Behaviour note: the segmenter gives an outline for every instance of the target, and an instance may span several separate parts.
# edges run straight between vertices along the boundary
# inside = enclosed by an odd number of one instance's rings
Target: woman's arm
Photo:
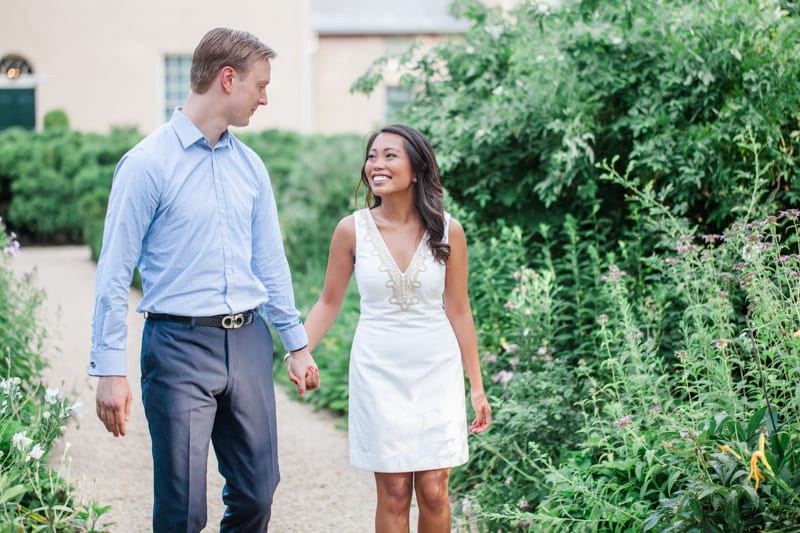
[[[341,219],[337,225],[332,236],[324,285],[321,295],[311,310],[304,323],[308,337],[308,348],[312,353],[322,338],[330,328],[337,317],[344,299],[354,267],[355,249],[355,224],[353,214]]]
[[[461,353],[462,361],[470,383],[470,392],[472,404],[476,414],[476,418],[469,430],[476,434],[485,431],[491,424],[491,409],[486,398],[482,378],[475,327],[468,297],[468,258],[466,240],[462,226],[456,220],[450,219],[448,238],[451,251],[447,262],[445,288],[445,311],[455,333]]]

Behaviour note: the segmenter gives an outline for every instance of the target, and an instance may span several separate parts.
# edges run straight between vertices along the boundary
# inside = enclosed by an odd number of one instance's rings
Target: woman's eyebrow
[[[390,150],[397,151],[401,149],[396,147],[390,146],[380,149],[383,151],[388,151]],[[379,150],[376,148],[372,148],[371,147],[370,152],[377,151]]]

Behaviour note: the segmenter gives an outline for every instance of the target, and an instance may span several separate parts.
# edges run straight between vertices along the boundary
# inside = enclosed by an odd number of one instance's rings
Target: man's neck
[[[191,92],[182,109],[183,114],[199,129],[204,136],[211,147],[215,145],[229,125],[223,117],[219,110],[219,104],[212,98],[207,95],[203,95]]]

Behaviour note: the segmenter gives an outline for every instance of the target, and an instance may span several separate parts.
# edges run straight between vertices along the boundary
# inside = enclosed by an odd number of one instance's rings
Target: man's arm
[[[268,292],[268,301],[260,307],[261,312],[267,322],[278,332],[284,345],[293,356],[287,361],[290,366],[290,375],[301,397],[307,390],[319,388],[319,378],[318,369],[307,348],[308,339],[295,303],[291,275],[283,244],[283,240],[278,221],[277,207],[268,176],[265,169],[262,178],[262,187],[253,217],[253,272],[264,284]]]
[[[92,347],[88,374],[99,377],[96,399],[96,411],[107,430],[117,436],[124,436],[126,432],[126,423],[130,414],[131,392],[126,373],[126,350],[128,299],[133,271],[141,253],[143,239],[157,206],[157,199],[150,173],[147,168],[143,153],[127,154],[116,167],[105,221],[102,252],[98,261],[94,311],[92,321]]]

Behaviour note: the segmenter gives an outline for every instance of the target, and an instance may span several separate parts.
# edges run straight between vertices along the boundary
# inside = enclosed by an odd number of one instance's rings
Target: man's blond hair
[[[198,94],[203,94],[209,89],[215,77],[223,67],[230,66],[239,73],[247,74],[253,61],[273,58],[277,55],[273,49],[249,32],[220,27],[213,29],[206,33],[194,51],[190,73],[191,87],[192,91]]]

